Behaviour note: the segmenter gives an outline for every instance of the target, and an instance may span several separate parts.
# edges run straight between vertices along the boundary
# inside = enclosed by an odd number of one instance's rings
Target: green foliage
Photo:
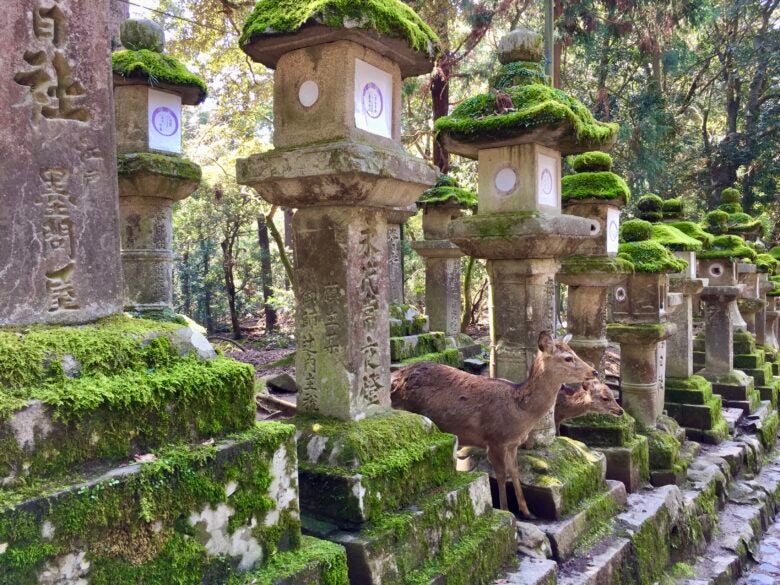
[[[653,226],[649,222],[639,219],[626,221],[621,225],[620,234],[621,240],[625,242],[636,242],[648,240],[653,236]]]
[[[506,138],[518,135],[529,129],[544,126],[556,127],[565,124],[570,125],[577,141],[594,145],[607,144],[614,138],[618,129],[616,125],[596,121],[590,111],[579,101],[560,90],[539,83],[507,88],[506,92],[512,100],[515,109],[502,114],[497,112],[495,95],[491,93],[482,94],[466,100],[454,109],[450,116],[439,118],[434,126],[438,132],[452,135],[463,141]]]
[[[601,171],[603,172],[580,172],[576,174],[564,176],[561,181],[561,193],[563,201],[592,198],[610,200],[622,197],[627,202],[630,197],[630,190],[624,180],[619,176],[611,172]]]
[[[644,241],[633,241],[620,244],[618,253],[618,257],[624,258],[632,263],[636,272],[658,273],[667,272],[679,272],[685,269],[688,265],[686,261],[676,258],[666,247],[654,240],[646,240]]]
[[[661,223],[652,225],[652,239],[659,242],[670,250],[677,251],[698,251],[702,249],[702,244],[699,240],[689,236],[670,224]]]
[[[405,39],[414,50],[429,54],[433,54],[438,38],[431,28],[409,7],[399,0],[259,0],[244,25],[239,41],[241,45],[249,44],[253,39],[265,35],[295,32],[308,22],[313,21],[333,27],[343,28],[349,23],[360,23],[361,28],[373,29],[389,36]]]
[[[455,179],[447,175],[441,175],[437,181],[436,185],[424,191],[417,201],[417,205],[430,205],[445,204],[449,203],[459,205],[465,208],[475,209],[478,203],[476,195],[472,191],[461,188]]]
[[[658,196],[654,194],[645,194],[637,200],[638,217],[641,219],[652,222],[660,221],[663,217],[663,200]]]
[[[697,256],[703,259],[726,258],[735,261],[746,259],[751,261],[756,259],[756,252],[746,244],[743,238],[733,235],[722,235],[715,238],[709,248],[699,253]]]
[[[183,86],[192,86],[200,89],[199,103],[207,97],[208,89],[206,83],[201,77],[190,72],[183,64],[173,57],[145,49],[137,51],[125,50],[112,52],[112,67],[114,73],[127,78],[141,79],[146,80],[153,86],[158,83],[164,83]]]
[[[729,214],[742,214],[743,210],[741,203],[724,203],[719,205],[717,209],[725,212]]]
[[[613,166],[613,162],[612,158],[608,153],[599,151],[590,151],[574,156],[569,157],[568,161],[573,170],[577,173],[588,172],[611,171]]]
[[[770,254],[766,253],[761,253],[756,255],[755,263],[758,271],[761,272],[774,273],[776,270],[779,263],[780,265],[780,260],[779,260]]]
[[[780,246],[775,246],[767,252],[777,260],[780,261]]]
[[[663,201],[662,212],[664,219],[670,219],[674,218],[679,219],[683,218],[684,204],[682,198],[671,198]]]
[[[725,233],[727,228],[729,214],[721,210],[715,210],[708,213],[705,217],[705,226],[708,231],[716,235],[721,235]]]

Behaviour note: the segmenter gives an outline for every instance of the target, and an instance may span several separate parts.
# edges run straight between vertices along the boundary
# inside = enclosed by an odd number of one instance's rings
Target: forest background
[[[689,217],[696,220],[718,203],[721,189],[734,185],[742,191],[745,212],[767,215],[768,240],[780,239],[780,82],[780,0],[555,0],[554,84],[580,99],[600,120],[619,123],[620,133],[612,153],[616,172],[627,180],[635,202],[641,194],[656,193],[663,198],[682,197]],[[213,332],[277,346],[292,342],[294,309],[291,224],[292,210],[272,207],[253,191],[235,182],[235,159],[271,148],[273,71],[252,62],[238,47],[238,35],[254,0],[123,0],[130,4],[131,16],[155,19],[166,30],[167,51],[207,80],[210,97],[198,108],[186,108],[183,153],[204,168],[202,187],[175,210],[175,311],[189,315]],[[444,152],[436,143],[432,123],[466,98],[486,90],[488,76],[497,66],[497,44],[502,35],[518,25],[543,32],[544,8],[541,0],[408,0],[440,36],[442,50],[432,74],[403,82],[403,141],[409,151],[455,176],[465,186],[476,190],[476,163]],[[424,264],[408,244],[421,236],[420,213],[407,223],[404,235],[405,302],[424,308]],[[487,282],[483,264],[464,259],[464,328],[475,325],[485,313]],[[634,213],[630,204],[624,212],[628,218]]]

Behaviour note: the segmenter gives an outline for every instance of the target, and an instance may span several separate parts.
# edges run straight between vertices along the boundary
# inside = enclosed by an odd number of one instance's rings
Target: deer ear
[[[538,341],[538,346],[539,350],[545,353],[550,354],[554,353],[555,346],[555,342],[552,335],[549,331],[542,331],[539,336]]]
[[[563,337],[562,341],[567,344],[569,343],[573,336],[572,334],[568,334]]]

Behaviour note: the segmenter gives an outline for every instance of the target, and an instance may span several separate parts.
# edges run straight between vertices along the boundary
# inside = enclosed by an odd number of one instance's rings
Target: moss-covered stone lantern
[[[580,102],[563,92],[547,85],[541,66],[542,38],[531,31],[520,29],[511,32],[501,40],[499,58],[502,64],[488,92],[465,100],[446,117],[435,122],[439,138],[451,152],[479,160],[478,211],[474,215],[460,218],[450,223],[448,238],[467,255],[487,259],[491,301],[491,375],[519,381],[526,379],[537,352],[537,338],[540,331],[555,329],[555,279],[560,259],[575,252],[579,244],[598,229],[592,220],[561,213],[561,155],[609,148],[615,139],[617,125],[597,122]],[[529,506],[534,513],[558,515],[573,502],[551,496],[549,509],[535,508],[532,494],[538,491],[540,498],[551,494],[541,483],[539,474],[528,473],[522,477]],[[555,429],[551,412],[539,424],[529,443],[546,450],[534,455],[555,460]],[[530,463],[521,461],[521,470],[531,468]]]
[[[476,195],[469,190],[461,188],[452,177],[441,175],[435,186],[425,191],[416,203],[423,212],[422,223],[424,239],[413,243],[412,248],[424,258],[426,269],[426,284],[425,303],[431,329],[435,331],[443,331],[448,337],[460,334],[461,306],[461,250],[448,240],[448,227],[450,222],[461,217],[465,209],[475,210],[477,205]]]
[[[297,209],[292,222],[295,247],[298,410],[299,475],[301,512],[314,535],[344,544],[349,549],[349,572],[352,583],[406,582],[415,575],[430,581],[445,580],[439,552],[462,541],[476,544],[475,555],[453,561],[465,580],[493,578],[507,560],[516,554],[514,517],[492,509],[487,475],[474,475],[462,482],[453,466],[455,437],[440,432],[426,417],[390,409],[390,316],[388,298],[388,215],[414,204],[424,190],[435,183],[437,173],[424,161],[410,156],[401,145],[401,79],[431,71],[437,37],[412,9],[399,0],[259,0],[244,25],[239,45],[252,59],[274,70],[274,149],[237,160],[237,182],[251,186],[268,202]],[[454,489],[434,533],[426,529],[431,518],[411,511],[430,509],[441,493]],[[424,550],[411,542],[426,534]]]
[[[181,155],[182,124],[181,105],[196,105],[206,98],[206,86],[202,79],[188,71],[179,61],[163,53],[164,37],[162,29],[149,20],[128,20],[121,25],[120,38],[125,49],[112,54],[118,160],[118,179],[120,200],[120,228],[126,309],[145,313],[172,310],[173,231],[172,212],[174,203],[188,197],[200,184],[201,168]]]

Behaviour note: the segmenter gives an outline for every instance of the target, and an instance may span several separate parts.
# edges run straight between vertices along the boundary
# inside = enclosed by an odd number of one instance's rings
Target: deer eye
[[[564,360],[564,361],[569,363],[573,362],[573,358],[571,356],[567,356]]]

